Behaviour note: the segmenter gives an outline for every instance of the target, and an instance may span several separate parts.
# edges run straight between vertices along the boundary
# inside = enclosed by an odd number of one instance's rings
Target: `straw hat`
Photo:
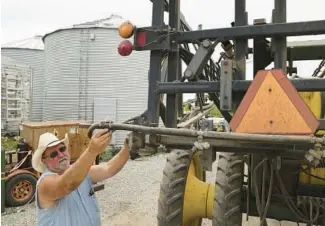
[[[38,147],[35,151],[32,157],[32,165],[35,170],[41,173],[45,172],[46,166],[42,161],[42,156],[45,151],[48,147],[51,147],[59,144],[60,143],[64,143],[68,148],[68,134],[65,134],[65,138],[60,140],[54,134],[47,132],[41,135],[39,139]]]

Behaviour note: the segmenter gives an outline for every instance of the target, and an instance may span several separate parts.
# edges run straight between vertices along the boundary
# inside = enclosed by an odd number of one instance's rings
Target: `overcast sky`
[[[56,29],[74,24],[110,17],[111,14],[119,14],[124,18],[130,20],[139,26],[146,25],[150,25],[152,5],[149,0],[54,0],[2,0],[1,7],[1,43],[28,38],[37,35],[43,35]],[[181,9],[189,24],[196,30],[198,24],[203,24],[203,28],[209,28],[228,27],[234,19],[234,0],[181,0]],[[291,22],[305,20],[318,20],[325,19],[324,8],[325,10],[325,0],[287,0],[287,21]],[[245,0],[250,24],[256,18],[265,18],[270,22],[274,0]],[[313,69],[309,66],[298,68],[298,72],[311,74]],[[308,39],[319,39],[322,37],[317,37],[309,36]],[[287,40],[299,39],[299,38],[290,38]]]

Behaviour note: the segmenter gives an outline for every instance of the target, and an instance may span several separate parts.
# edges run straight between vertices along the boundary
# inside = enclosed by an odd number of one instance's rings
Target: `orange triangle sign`
[[[282,70],[278,69],[274,69],[272,70],[262,70],[257,73],[255,78],[249,88],[234,116],[230,123],[231,128],[233,132],[244,133],[269,134],[280,134],[303,135],[313,134],[317,129],[319,125],[319,122],[307,105],[303,100],[295,88],[284,74]]]

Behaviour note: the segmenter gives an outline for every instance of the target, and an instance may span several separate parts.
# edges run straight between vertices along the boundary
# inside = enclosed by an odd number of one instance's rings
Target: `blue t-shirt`
[[[46,209],[40,209],[37,194],[39,182],[47,175],[56,174],[48,170],[46,170],[37,181],[35,196],[36,205],[37,221],[38,226],[101,226],[100,217],[100,213],[99,206],[97,200],[93,191],[92,182],[89,176],[87,176],[77,189],[72,192],[66,196],[56,201],[56,206]]]

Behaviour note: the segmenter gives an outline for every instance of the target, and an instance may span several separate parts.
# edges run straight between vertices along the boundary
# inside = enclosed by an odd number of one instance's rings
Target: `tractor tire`
[[[185,189],[187,177],[189,171],[189,167],[192,161],[193,155],[192,151],[188,150],[180,150],[172,150],[169,155],[164,169],[163,174],[158,202],[158,213],[157,218],[158,222],[157,226],[183,226],[183,210]],[[202,219],[198,219],[189,226],[201,226]],[[201,179],[205,181],[205,172],[200,165],[200,169],[195,169],[201,171]]]
[[[244,162],[242,156],[237,156],[232,153],[219,153],[217,173],[216,174],[215,188],[214,207],[213,222],[213,226],[242,226],[241,200],[244,170]]]
[[[37,177],[36,179],[33,175],[26,173],[22,173],[14,176],[7,181],[6,182],[5,187],[6,191],[5,198],[6,205],[12,207],[22,206],[34,200],[34,196],[36,189]]]

